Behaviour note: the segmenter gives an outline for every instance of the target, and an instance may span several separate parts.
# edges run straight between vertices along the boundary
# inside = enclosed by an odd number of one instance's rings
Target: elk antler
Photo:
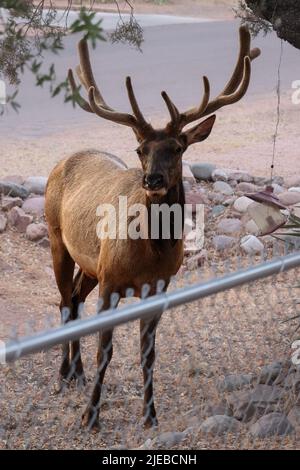
[[[81,39],[78,44],[78,48],[80,61],[80,65],[76,67],[76,72],[81,83],[88,93],[89,101],[85,100],[79,93],[76,84],[72,70],[70,69],[68,73],[68,78],[75,98],[80,107],[84,110],[96,114],[101,117],[111,121],[131,127],[137,135],[142,136],[154,131],[152,127],[145,119],[138,105],[133,89],[130,76],[126,78],[126,86],[129,99],[133,111],[133,115],[119,112],[107,105],[98,87],[94,78],[90,61],[88,46],[85,39]]]
[[[180,113],[165,91],[162,92],[162,96],[168,108],[171,117],[171,121],[166,127],[180,132],[186,125],[191,123],[214,112],[224,106],[232,104],[240,100],[245,94],[249,85],[251,73],[251,61],[260,56],[260,49],[257,48],[250,50],[251,38],[248,28],[244,26],[239,29],[240,41],[240,49],[237,63],[232,76],[222,92],[213,100],[209,102],[210,96],[210,86],[208,78],[203,76],[204,90],[204,95],[201,103],[199,107],[190,109],[182,113]]]

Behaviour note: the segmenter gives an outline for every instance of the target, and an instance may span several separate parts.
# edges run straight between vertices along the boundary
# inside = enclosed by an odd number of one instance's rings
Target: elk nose
[[[149,174],[151,175],[146,175],[144,178],[144,183],[147,188],[151,190],[160,189],[163,187],[164,180],[163,175],[159,174]]]

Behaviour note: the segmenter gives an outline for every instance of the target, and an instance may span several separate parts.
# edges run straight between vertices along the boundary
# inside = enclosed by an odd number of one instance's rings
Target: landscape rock
[[[263,244],[256,236],[252,235],[247,235],[241,239],[241,247],[244,252],[250,255],[259,254],[264,251],[264,246]]]
[[[228,176],[225,170],[217,168],[212,173],[212,177],[213,181],[224,181],[224,182],[228,181]]]
[[[291,389],[295,395],[296,395],[300,394],[300,370],[299,370],[294,373],[290,373],[286,378],[284,381],[284,387],[287,389]]]
[[[232,411],[226,402],[226,401],[217,404],[207,405],[204,410],[203,414],[205,415],[203,416],[209,417],[217,415],[221,415],[232,416]]]
[[[290,411],[287,418],[293,427],[298,430],[300,429],[300,406],[294,406]]]
[[[236,199],[235,195],[234,197],[229,198],[224,201],[223,204],[225,206],[229,206],[233,205]]]
[[[185,432],[165,432],[161,434],[155,439],[155,442],[159,444],[167,447],[171,447],[179,444],[182,440],[186,438],[187,433]]]
[[[223,214],[226,208],[223,206],[225,205],[217,205],[213,207],[211,213],[212,217],[216,217],[222,214],[222,212]]]
[[[195,163],[191,165],[191,170],[195,178],[199,180],[211,181],[212,179],[212,174],[216,168],[216,166],[210,163]]]
[[[2,199],[2,210],[4,211],[8,211],[14,207],[16,206],[21,207],[23,203],[23,201],[21,198],[17,197],[4,196]]]
[[[1,180],[0,183],[0,195],[1,193],[7,196],[15,197],[19,197],[23,199],[27,198],[29,194],[27,190],[22,186],[14,183],[8,182]]]
[[[234,418],[230,417],[226,415],[216,415],[208,418],[202,423],[199,429],[202,433],[208,433],[214,435],[221,435],[230,432],[234,433],[239,432],[242,428],[241,423]]]
[[[49,234],[46,225],[42,223],[32,223],[27,226],[26,231],[26,235],[28,239],[32,241],[36,241],[40,240]]]
[[[32,215],[41,216],[44,214],[45,200],[46,199],[42,196],[38,196],[36,197],[32,197],[27,199],[23,204],[22,208],[24,212]]]
[[[5,231],[7,224],[7,218],[2,214],[0,214],[0,233],[3,233]]]
[[[213,245],[216,250],[221,251],[231,248],[236,242],[236,240],[235,238],[224,235],[218,235],[213,238]]]
[[[280,176],[273,176],[273,178],[271,179],[266,179],[265,184],[266,185],[279,184],[277,185],[284,186],[284,178]]]
[[[282,193],[281,192],[278,196],[278,200],[279,198],[280,202],[287,206],[293,205],[299,203],[300,201],[300,193],[298,192],[290,191],[286,191]]]
[[[292,187],[287,190],[293,192],[298,192],[299,194],[300,190],[300,187]]]
[[[224,204],[223,203],[227,196],[223,195],[225,194],[215,192],[211,192],[208,194],[208,198],[213,204],[218,205]]]
[[[276,183],[274,183],[271,185],[273,189],[273,193],[276,195],[280,194],[286,191],[285,190],[281,185],[280,185]]]
[[[274,412],[266,415],[260,418],[256,423],[252,424],[250,428],[250,432],[253,437],[264,438],[272,436],[285,436],[294,432],[294,428],[285,415],[278,413]]]
[[[269,178],[254,176],[253,181],[254,184],[258,186],[266,186],[268,179]]]
[[[248,193],[257,192],[258,190],[258,186],[252,183],[242,182],[240,184],[239,182],[235,189],[237,190],[235,191],[239,191],[243,193]]]
[[[240,220],[236,218],[224,218],[218,223],[217,228],[218,233],[225,234],[231,234],[240,232],[242,228],[242,224]]]
[[[227,183],[223,181],[216,181],[213,185],[213,189],[215,192],[219,192],[230,197],[234,192],[231,186]]]
[[[285,394],[284,390],[277,386],[273,386],[258,384],[254,389],[248,390],[237,391],[230,393],[227,397],[228,404],[233,411],[233,417],[244,422],[250,421],[253,417],[257,418],[267,413],[277,411]]]
[[[243,196],[236,199],[236,201],[234,203],[233,208],[237,211],[241,213],[245,213],[250,204],[254,203],[253,202],[251,199],[245,196]]]
[[[252,374],[241,374],[237,375],[235,374],[226,375],[224,379],[219,381],[217,385],[217,387],[218,391],[223,392],[231,392],[236,390],[240,390],[244,387],[251,384],[255,380],[255,376]]]
[[[238,183],[242,182],[251,183],[254,181],[254,177],[250,175],[246,172],[241,170],[227,169],[222,168],[224,169],[217,169],[213,172],[212,177],[214,181],[220,180],[223,181],[230,181],[234,180]]]
[[[245,226],[245,230],[250,234],[254,235],[258,235],[259,231],[259,228],[253,219],[252,219],[248,221]]]
[[[47,182],[47,177],[39,176],[31,176],[26,179],[24,183],[24,187],[28,190],[29,193],[33,193],[39,195],[44,195],[45,193],[46,186]]]
[[[286,185],[288,188],[295,187],[299,187],[300,185],[300,176],[299,176],[293,175],[295,176],[291,176],[286,179]]]
[[[25,232],[28,225],[32,223],[33,219],[34,218],[30,215],[26,214],[25,213],[22,208],[16,207],[14,207],[9,211],[8,216],[8,220],[11,225],[17,229],[17,231],[21,232],[21,233]]]
[[[264,366],[261,370],[260,374],[259,375],[259,383],[268,385],[272,385],[279,375],[283,367],[283,363],[278,361],[276,361],[269,365]]]

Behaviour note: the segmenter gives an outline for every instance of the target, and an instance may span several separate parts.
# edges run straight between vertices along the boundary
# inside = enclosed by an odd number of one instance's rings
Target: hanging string
[[[277,140],[280,122],[281,112],[281,69],[283,54],[283,40],[281,39],[280,53],[280,57],[278,65],[277,74],[277,85],[276,89],[277,97],[277,116],[274,136],[273,137],[273,151],[272,155],[271,174],[271,183],[272,185],[274,174],[274,166],[276,154],[276,150]]]

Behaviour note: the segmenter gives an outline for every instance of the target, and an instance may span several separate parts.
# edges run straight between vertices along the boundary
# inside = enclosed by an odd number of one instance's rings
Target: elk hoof
[[[144,417],[143,424],[144,428],[148,429],[150,428],[157,427],[158,425],[158,421],[156,417],[157,416],[149,416],[149,415],[146,417]]]
[[[100,429],[99,418],[97,413],[95,410],[88,407],[85,411],[82,416],[82,426],[88,428],[89,431],[94,432],[98,432]]]
[[[79,374],[75,372],[72,376],[70,380],[72,380],[75,384],[75,385],[78,390],[82,390],[86,385],[87,384],[87,380],[84,373]]]
[[[54,394],[58,394],[62,393],[67,389],[70,387],[70,380],[69,380],[64,377],[60,376],[58,379],[58,380],[54,385]]]

